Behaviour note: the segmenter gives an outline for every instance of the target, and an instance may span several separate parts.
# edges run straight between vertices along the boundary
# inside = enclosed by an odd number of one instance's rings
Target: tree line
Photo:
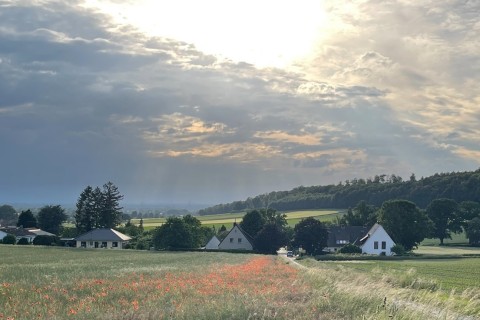
[[[221,204],[203,209],[199,211],[200,215],[220,214],[227,212],[237,212],[263,208],[271,208],[281,211],[336,208],[342,209],[352,207],[362,200],[378,207],[384,202],[391,199],[404,199],[412,202],[421,208],[426,208],[432,200],[442,198],[452,199],[459,203],[465,201],[480,201],[480,169],[470,172],[437,173],[429,177],[417,179],[413,173],[407,181],[397,175],[377,175],[373,178],[363,179],[354,179],[341,182],[336,185],[315,186],[307,187],[301,186],[288,191],[276,191],[248,198],[243,201],[236,201],[231,203]]]

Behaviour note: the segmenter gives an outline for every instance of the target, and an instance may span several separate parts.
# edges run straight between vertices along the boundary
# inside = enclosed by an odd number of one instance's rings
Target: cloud
[[[460,2],[395,2],[391,1],[327,2],[329,28],[311,59],[297,62],[293,68],[261,68],[250,62],[238,62],[204,53],[181,39],[148,36],[131,26],[119,25],[108,16],[77,2],[2,1],[0,13],[0,142],[4,156],[0,160],[3,176],[0,182],[0,201],[44,201],[73,202],[85,185],[100,185],[111,179],[125,193],[127,202],[190,202],[214,203],[239,199],[267,191],[287,189],[300,185],[335,183],[341,180],[384,173],[428,175],[436,172],[473,169],[478,165],[478,106],[479,42],[474,32],[479,29],[479,6],[470,1],[464,8]]]

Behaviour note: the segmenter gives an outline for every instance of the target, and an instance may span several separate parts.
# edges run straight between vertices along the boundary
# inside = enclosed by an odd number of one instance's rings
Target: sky
[[[335,184],[346,179],[373,177],[378,174],[395,174],[407,179],[414,172],[417,178],[440,172],[477,170],[480,166],[480,2],[475,0],[349,0],[298,1],[206,0],[157,1],[153,0],[73,0],[63,1],[33,0],[0,0],[0,203],[74,203],[86,185],[98,186],[111,180],[125,196],[124,202],[134,204],[185,203],[215,204],[229,202],[272,191],[287,190],[300,186]]]

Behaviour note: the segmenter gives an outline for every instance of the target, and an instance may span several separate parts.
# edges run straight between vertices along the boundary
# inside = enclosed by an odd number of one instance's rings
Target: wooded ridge
[[[355,206],[358,202],[363,200],[372,205],[379,206],[386,200],[401,199],[412,201],[420,208],[425,208],[432,200],[440,198],[449,198],[458,202],[467,201],[480,201],[480,170],[465,172],[437,173],[429,177],[423,177],[417,180],[414,174],[405,182],[401,177],[394,175],[378,175],[373,178],[347,180],[336,185],[314,186],[307,187],[301,186],[288,191],[275,191],[244,200],[225,204],[221,204],[206,208],[199,211],[199,215],[217,214],[263,208],[270,208],[281,211],[309,209],[346,208]]]

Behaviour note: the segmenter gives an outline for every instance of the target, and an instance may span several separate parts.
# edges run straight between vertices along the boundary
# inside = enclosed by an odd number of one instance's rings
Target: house
[[[237,223],[234,223],[233,227],[228,233],[226,237],[222,240],[218,246],[218,250],[246,250],[250,251],[253,250],[253,238],[249,235],[243,230],[241,228]]]
[[[0,229],[0,238],[3,239],[7,234],[11,234],[15,236],[16,238],[17,243],[20,239],[25,238],[26,238],[30,244],[36,236],[36,234],[31,232],[26,229],[19,227],[7,227],[9,228],[4,228]]]
[[[210,250],[218,250],[218,247],[220,243],[220,240],[214,235],[208,242],[205,246],[205,249]]]
[[[380,224],[376,223],[360,241],[362,252],[368,254],[385,255],[389,256],[393,254],[391,249],[395,244],[394,242],[385,230]]]
[[[361,226],[333,226],[328,229],[327,247],[323,251],[332,253],[336,251],[347,244],[359,245],[359,241],[367,234],[368,228]]]
[[[94,229],[75,238],[76,243],[76,247],[87,248],[97,248],[120,249],[124,249],[126,245],[131,239],[130,237],[120,232],[113,229],[103,229]]]

